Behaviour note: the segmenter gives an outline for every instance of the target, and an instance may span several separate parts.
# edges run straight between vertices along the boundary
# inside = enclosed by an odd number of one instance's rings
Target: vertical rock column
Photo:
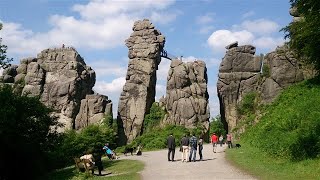
[[[126,45],[129,50],[128,56],[129,60],[128,68],[126,78],[126,82],[123,88],[123,91],[120,96],[118,111],[118,124],[120,143],[129,143],[141,133],[144,117],[149,110],[152,104],[155,100],[156,71],[161,60],[160,52],[162,51],[165,42],[165,38],[159,31],[155,29],[153,24],[148,20],[136,21],[133,27],[133,32],[130,37],[126,41]]]
[[[259,80],[262,61],[259,56],[254,56],[256,48],[250,45],[240,46],[239,47],[237,42],[226,47],[227,51],[225,56],[222,61],[219,68],[219,78],[217,84],[217,90],[220,103],[220,107],[221,119],[224,124],[225,128],[230,132],[239,123],[238,120],[237,105],[247,93],[255,91],[258,89],[258,80]]]
[[[180,60],[173,60],[171,64],[168,76],[166,98],[159,101],[164,102],[167,114],[163,122],[165,124],[170,124],[181,125],[190,128],[202,127],[204,131],[203,134],[207,132],[209,128],[209,122],[210,112],[208,100],[209,97],[207,89],[207,82],[208,82],[206,65],[204,61],[197,61],[185,63]]]

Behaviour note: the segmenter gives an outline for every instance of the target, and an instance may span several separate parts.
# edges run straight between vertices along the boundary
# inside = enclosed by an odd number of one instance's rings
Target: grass
[[[134,160],[115,160],[111,161],[106,158],[103,158],[103,166],[104,168],[102,174],[108,174],[103,176],[98,176],[84,173],[77,170],[74,165],[58,170],[55,171],[51,173],[40,179],[58,180],[62,180],[66,179],[70,180],[91,179],[93,180],[98,179],[119,180],[139,180],[141,176],[137,173],[143,170],[144,166],[142,162]],[[95,174],[98,172],[95,168]]]
[[[229,161],[237,167],[245,171],[250,174],[259,179],[266,180],[272,179],[273,180],[284,180],[288,179],[292,180],[299,179],[320,179],[320,158],[315,159],[311,159],[299,161],[291,161],[287,159],[275,158],[263,152],[258,149],[248,145],[241,143],[242,147],[238,148],[228,149],[226,152],[226,156]]]

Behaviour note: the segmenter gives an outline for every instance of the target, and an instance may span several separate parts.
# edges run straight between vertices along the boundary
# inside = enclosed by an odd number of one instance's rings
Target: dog
[[[135,149],[136,148],[132,148],[126,147],[123,153],[126,157],[129,152],[131,155],[133,155],[133,153]]]
[[[239,144],[235,144],[235,148],[240,148],[242,146]]]

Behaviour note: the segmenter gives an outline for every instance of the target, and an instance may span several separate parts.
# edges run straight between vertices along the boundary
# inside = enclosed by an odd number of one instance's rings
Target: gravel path
[[[143,161],[145,163],[145,167],[141,174],[143,180],[197,180],[227,179],[255,179],[255,178],[239,170],[231,165],[226,161],[224,152],[225,146],[222,147],[218,146],[217,153],[213,153],[211,144],[205,144],[203,151],[203,161],[189,162],[181,162],[181,153],[177,148],[175,154],[175,162],[167,162],[167,150],[154,151],[150,152],[143,152],[142,156],[121,156],[120,160],[121,159],[131,159]],[[199,159],[199,155],[197,153],[197,159]]]

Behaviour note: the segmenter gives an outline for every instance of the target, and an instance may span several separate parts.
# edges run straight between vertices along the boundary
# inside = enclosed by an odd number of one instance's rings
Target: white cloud
[[[101,60],[99,61],[95,61],[89,64],[88,65],[92,67],[92,68],[96,73],[97,76],[101,77],[108,76],[112,75],[118,77],[124,77],[126,74],[127,70],[127,66],[122,66],[118,64],[112,63],[110,63],[110,60]]]
[[[281,27],[275,22],[270,20],[264,19],[259,19],[257,20],[251,21],[247,20],[241,23],[241,27],[244,29],[254,33],[261,34],[268,34],[279,31],[279,27]]]
[[[151,17],[150,17],[152,22],[158,23],[161,24],[167,24],[175,20],[178,15],[182,14],[182,12],[180,11],[173,12],[171,13],[166,12],[162,11],[164,12],[153,12],[151,13]]]
[[[214,28],[214,26],[210,25],[214,21],[213,16],[213,14],[211,13],[207,13],[207,14],[200,16],[199,15],[196,19],[196,23],[200,25],[199,33],[202,34],[206,34],[213,30]]]
[[[167,59],[163,58],[162,57],[161,62],[158,67],[157,74],[157,78],[158,80],[162,80],[166,81],[167,80],[168,72],[170,67],[171,61]]]
[[[173,12],[166,12],[168,6],[172,5],[176,1],[170,0],[147,0],[125,1],[97,0],[93,0],[86,4],[77,4],[72,7],[72,10],[81,16],[66,16],[57,14],[49,17],[49,22],[52,27],[48,32],[39,33],[24,28],[21,24],[5,22],[1,35],[4,44],[9,45],[8,54],[15,54],[23,56],[32,55],[34,56],[43,49],[51,47],[60,47],[63,43],[67,46],[73,46],[77,48],[96,49],[108,49],[124,45],[125,38],[128,38],[131,32],[134,21],[148,17],[153,19],[159,23],[165,23],[172,22],[179,15],[179,11]]]
[[[20,52],[24,52],[24,54],[29,56],[31,55],[35,56],[35,54],[44,48],[45,43],[44,43],[39,39],[39,35],[30,30],[24,30],[21,24],[13,23],[9,23],[3,22],[3,28],[0,32],[0,36],[3,37],[3,44],[7,44],[8,48],[7,52],[10,53],[19,54]]]
[[[240,45],[250,44],[258,48],[266,50],[273,50],[277,45],[282,45],[284,41],[283,38],[273,36],[272,33],[278,31],[279,25],[275,22],[270,20],[262,19],[250,21],[246,20],[239,25],[233,25],[230,30],[225,29],[216,31],[211,34],[207,41],[208,45],[212,48],[214,53],[220,53],[225,51],[224,47],[233,42],[238,41]]]
[[[213,16],[212,18],[213,14],[212,13],[208,13],[202,16],[198,16],[196,19],[196,22],[199,24],[206,24],[214,22],[213,21]]]
[[[75,5],[72,9],[77,12],[79,12],[81,16],[85,19],[90,19],[88,20],[95,19],[93,20],[100,19],[104,19],[104,17],[108,17],[111,16],[115,17],[119,15],[120,14],[138,14],[143,12],[149,9],[154,10],[161,10],[171,5],[176,1],[172,0],[137,0],[127,1],[129,0],[123,1],[101,0],[92,0],[92,1],[85,5],[81,5],[79,4]]]
[[[199,33],[202,34],[206,34],[212,31],[215,27],[213,26],[204,26],[200,28]]]
[[[208,38],[207,42],[214,52],[220,52],[224,51],[225,47],[226,46],[233,42],[238,41],[240,45],[241,44],[246,44],[251,43],[254,39],[254,35],[250,32],[246,30],[238,31],[222,30],[218,30],[214,32],[213,32],[209,38]]]
[[[110,83],[103,81],[97,81],[94,87],[94,90],[102,94],[107,94],[107,95],[115,93],[120,94],[120,92],[121,92],[126,80],[125,81],[125,77],[120,77],[115,79]]]
[[[155,100],[158,101],[159,101],[159,100],[162,96],[166,96],[166,85],[164,85],[157,83],[156,86],[156,95]]]
[[[113,106],[113,116],[114,118],[117,117],[118,103],[120,95],[121,92],[125,83],[125,77],[120,77],[115,79],[114,78],[111,82],[101,81],[96,81],[96,83],[94,87],[93,86],[94,91],[95,91],[100,94],[107,95],[110,100],[112,100]]]
[[[249,11],[245,13],[242,15],[242,19],[244,19],[252,16],[255,15],[255,12],[251,10],[252,11]]]
[[[260,37],[260,38],[254,40],[253,43],[256,46],[260,48],[269,49],[269,50],[273,50],[278,46],[284,44],[284,42],[285,42],[283,38],[264,37]]]
[[[203,60],[198,58],[197,58],[193,56],[190,56],[186,57],[182,57],[182,61],[187,62],[193,62],[197,60]]]
[[[214,67],[219,67],[222,60],[222,57],[221,59],[215,58],[210,58],[205,60],[206,62],[207,68]]]

